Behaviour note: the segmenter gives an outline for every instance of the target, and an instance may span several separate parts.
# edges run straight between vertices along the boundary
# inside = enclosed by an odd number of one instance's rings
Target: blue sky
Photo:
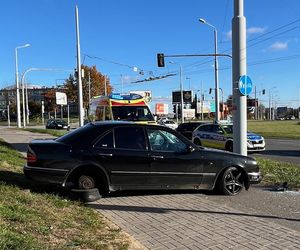
[[[0,17],[0,88],[12,85],[15,80],[15,47],[29,43],[31,47],[18,50],[19,68],[20,74],[31,67],[62,69],[66,71],[54,71],[32,72],[27,75],[27,80],[33,84],[52,86],[62,82],[76,66],[75,4],[78,4],[79,10],[82,62],[87,65],[96,65],[98,70],[108,75],[116,92],[128,92],[132,90],[151,90],[155,101],[169,102],[172,90],[179,90],[179,76],[174,76],[163,80],[132,83],[153,76],[158,76],[170,73],[178,73],[179,64],[183,66],[184,89],[200,90],[202,85],[207,100],[214,98],[207,92],[214,84],[213,58],[198,58],[166,59],[166,68],[157,68],[156,53],[161,52],[167,54],[198,54],[213,53],[213,31],[210,27],[198,22],[198,18],[203,18],[218,29],[218,52],[231,53],[231,21],[233,14],[233,0],[151,0],[146,1],[130,0],[125,1],[115,0],[11,0],[1,2]],[[268,90],[276,86],[271,92],[278,106],[300,106],[300,0],[294,0],[245,0],[245,14],[247,21],[247,71],[258,91],[264,89]],[[231,66],[228,58],[219,58],[219,82],[226,98],[231,92]],[[269,96],[258,95],[259,99],[268,107]],[[170,59],[177,64],[169,64]],[[134,71],[134,67],[139,68],[138,72]],[[143,75],[138,73],[143,70]]]

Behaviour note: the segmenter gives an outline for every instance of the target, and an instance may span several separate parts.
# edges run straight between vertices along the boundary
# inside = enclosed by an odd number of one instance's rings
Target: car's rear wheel
[[[226,169],[219,180],[219,188],[222,194],[223,193],[225,195],[236,195],[242,191],[244,184],[243,176],[242,171],[235,167],[230,167]]]
[[[94,171],[88,171],[90,172],[82,171],[78,171],[76,175],[76,173],[70,178],[74,184],[74,189],[73,187],[72,192],[76,194],[79,198],[79,199],[83,200],[87,202],[97,200],[106,195],[108,190],[106,182],[103,176],[100,174]]]
[[[96,187],[96,182],[94,178],[90,176],[86,175],[81,175],[78,179],[78,188],[81,189],[87,190],[88,189],[92,189]]]
[[[202,145],[200,139],[199,138],[195,138],[194,140],[194,144],[199,145],[197,146],[201,146]]]

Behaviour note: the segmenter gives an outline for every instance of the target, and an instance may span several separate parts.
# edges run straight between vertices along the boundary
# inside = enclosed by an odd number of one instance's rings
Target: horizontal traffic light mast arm
[[[210,56],[223,56],[232,58],[232,55],[228,54],[184,54],[182,55],[164,55],[164,57],[197,57],[201,56],[205,57]]]

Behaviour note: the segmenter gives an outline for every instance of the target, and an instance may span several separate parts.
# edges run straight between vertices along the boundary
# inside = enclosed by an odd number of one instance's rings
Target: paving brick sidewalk
[[[271,249],[300,249],[300,233],[272,222],[262,216],[254,215],[236,211],[230,208],[220,205],[208,200],[200,194],[166,194],[162,195],[131,196],[123,197],[115,197],[107,198],[88,204],[95,208],[106,217],[115,223],[146,247],[152,250],[167,249]]]

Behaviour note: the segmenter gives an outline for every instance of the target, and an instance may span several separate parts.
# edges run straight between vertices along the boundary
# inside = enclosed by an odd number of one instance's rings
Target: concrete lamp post
[[[219,91],[218,72],[218,65],[217,48],[217,31],[216,27],[205,21],[207,20],[200,18],[199,17],[199,22],[207,25],[214,29],[214,51],[215,57],[214,55],[215,60],[214,64],[215,80],[215,103],[216,111],[215,120],[217,123],[220,119],[220,114],[219,116],[220,111],[219,106]]]
[[[20,128],[21,128],[21,119],[20,104],[20,100],[19,83],[18,66],[18,49],[25,48],[30,46],[30,44],[24,44],[26,45],[19,46],[15,48],[15,68],[16,74],[15,72],[16,88],[16,97],[17,115],[17,127]],[[22,85],[22,93],[23,105],[24,103],[24,88]],[[25,116],[25,113],[23,113],[23,116]]]

